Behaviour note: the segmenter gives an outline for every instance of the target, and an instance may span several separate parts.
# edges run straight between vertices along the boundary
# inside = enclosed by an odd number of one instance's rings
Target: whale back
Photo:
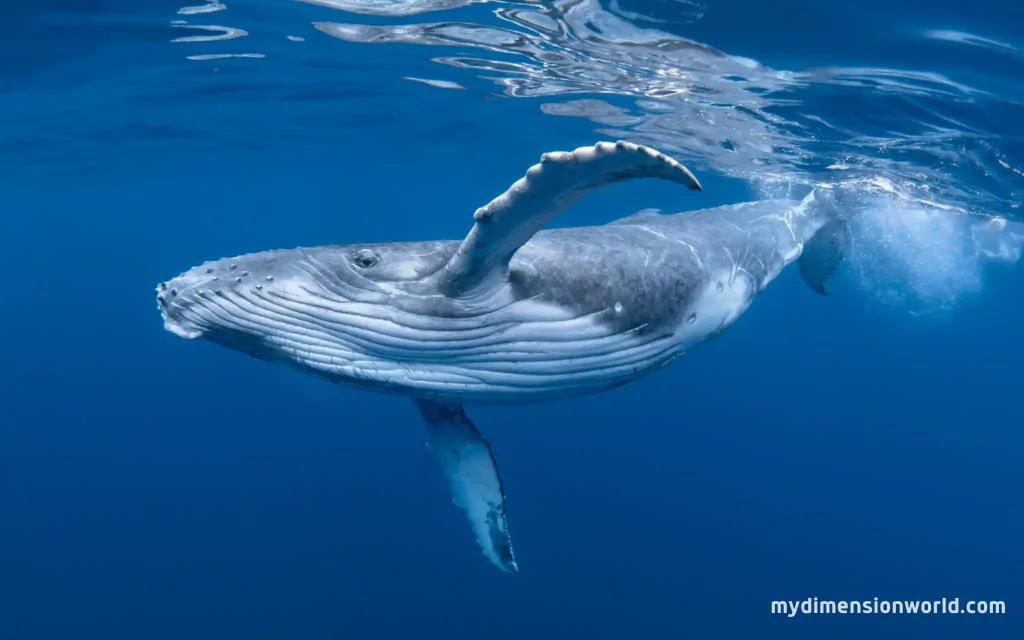
[[[828,215],[810,199],[758,201],[665,215],[647,209],[604,226],[550,229],[540,233],[516,253],[510,265],[509,278],[518,298],[533,297],[571,310],[576,315],[594,314],[610,309],[614,312],[599,317],[614,330],[638,329],[671,331],[690,315],[699,298],[712,286],[733,284],[738,277],[747,280],[750,298],[769,284],[786,265],[799,257],[804,245],[828,219]]]

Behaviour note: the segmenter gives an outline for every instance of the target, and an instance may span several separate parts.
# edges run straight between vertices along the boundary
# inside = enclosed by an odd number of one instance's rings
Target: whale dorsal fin
[[[488,288],[502,282],[513,254],[538,231],[569,206],[600,187],[631,179],[654,177],[681,183],[692,190],[701,190],[701,185],[689,170],[678,162],[651,148],[623,141],[603,142],[569,152],[548,152],[505,192],[475,212],[473,227],[456,252],[439,274],[443,291],[449,295],[464,295],[481,288]]]
[[[609,222],[610,225],[629,224],[640,222],[652,218],[658,218],[661,214],[660,209],[654,208],[645,208],[625,217]]]

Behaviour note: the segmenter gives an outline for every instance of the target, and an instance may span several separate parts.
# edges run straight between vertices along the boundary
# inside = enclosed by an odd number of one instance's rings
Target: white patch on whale
[[[733,322],[747,309],[753,298],[753,284],[747,276],[741,273],[734,275],[726,271],[713,274],[691,306],[676,331],[675,336],[679,343],[679,348],[685,351],[725,328]]]

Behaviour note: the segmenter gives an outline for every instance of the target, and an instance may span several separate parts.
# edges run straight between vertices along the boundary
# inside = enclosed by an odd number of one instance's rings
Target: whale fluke
[[[805,245],[802,253],[797,262],[798,270],[803,279],[814,291],[823,295],[827,295],[825,284],[834,272],[843,258],[849,242],[849,232],[847,223],[842,220],[835,219],[828,222],[817,231]]]
[[[416,403],[427,426],[428,446],[440,464],[455,504],[465,512],[480,546],[487,558],[500,569],[514,573],[518,571],[507,529],[504,490],[495,459],[488,443],[469,419],[461,404],[420,399],[415,399]]]
[[[475,212],[473,228],[440,274],[445,292],[454,296],[464,295],[478,288],[501,283],[513,254],[557,215],[569,206],[600,187],[635,178],[659,178],[683,184],[692,190],[702,190],[700,183],[688,169],[668,156],[651,148],[623,141],[603,142],[569,152],[551,152],[543,154],[539,163],[530,167],[525,176],[514,183],[509,189]]]

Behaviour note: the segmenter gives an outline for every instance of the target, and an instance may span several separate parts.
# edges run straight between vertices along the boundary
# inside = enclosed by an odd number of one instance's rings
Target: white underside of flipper
[[[486,557],[498,568],[513,573],[518,571],[509,538],[505,513],[505,495],[495,459],[487,442],[468,418],[460,404],[421,400],[416,400],[417,405],[426,423],[428,434],[428,446],[440,464],[455,504],[465,512],[478,542]]]

